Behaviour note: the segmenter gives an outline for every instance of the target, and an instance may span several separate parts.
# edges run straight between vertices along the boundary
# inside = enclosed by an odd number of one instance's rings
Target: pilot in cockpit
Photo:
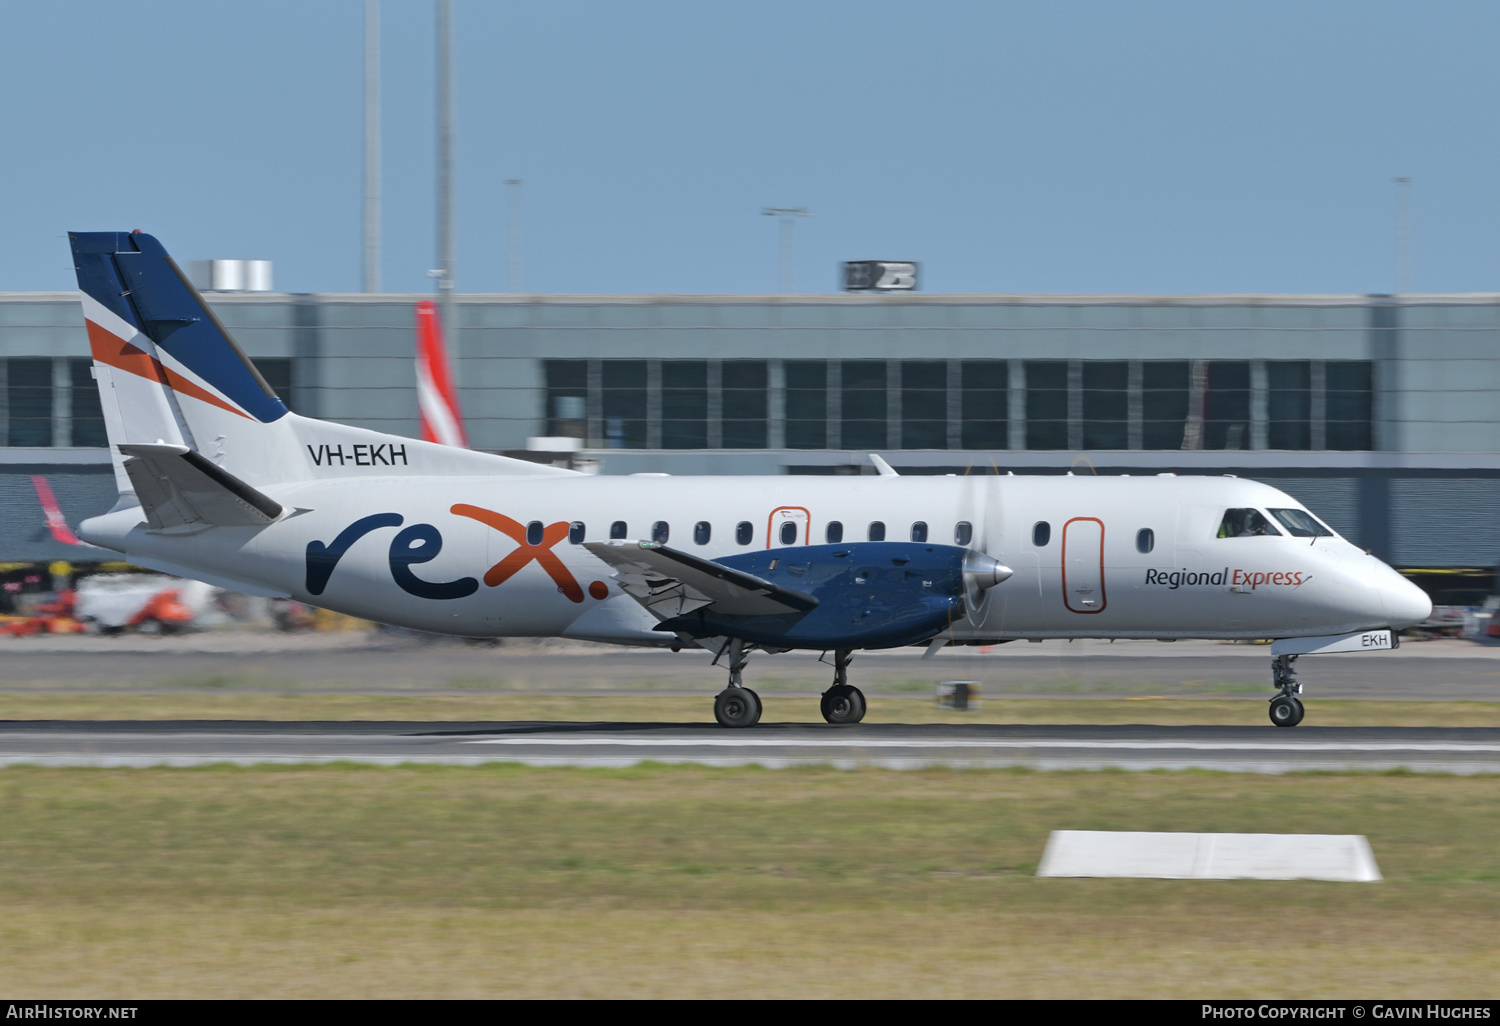
[[[1231,538],[1280,535],[1280,531],[1258,510],[1252,508],[1226,509],[1217,536],[1219,538]]]

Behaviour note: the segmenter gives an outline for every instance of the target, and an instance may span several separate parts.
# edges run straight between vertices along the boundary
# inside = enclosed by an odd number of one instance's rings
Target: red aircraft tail
[[[443,341],[437,306],[434,302],[425,300],[418,303],[416,312],[417,342],[416,375],[422,436],[423,440],[465,448],[468,443]]]
[[[69,527],[62,513],[46,477],[34,474],[31,479],[41,505],[49,531],[54,539],[65,544],[76,545],[83,544]]]

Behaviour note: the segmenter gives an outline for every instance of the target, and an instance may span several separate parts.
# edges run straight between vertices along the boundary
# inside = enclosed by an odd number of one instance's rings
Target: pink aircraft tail
[[[45,476],[33,475],[31,480],[42,507],[48,528],[53,538],[59,542],[75,546],[83,544],[69,527]]]
[[[437,305],[430,300],[417,303],[416,315],[417,343],[416,376],[422,436],[423,440],[465,448],[468,443],[443,341]]]

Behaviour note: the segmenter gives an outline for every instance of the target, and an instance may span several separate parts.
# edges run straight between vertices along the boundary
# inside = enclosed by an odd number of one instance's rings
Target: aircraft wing
[[[618,585],[661,621],[669,620],[711,605],[717,613],[745,616],[772,615],[807,612],[819,604],[815,597],[780,587],[758,577],[653,542],[637,541],[613,541],[609,542],[584,542],[584,547],[615,569]]]

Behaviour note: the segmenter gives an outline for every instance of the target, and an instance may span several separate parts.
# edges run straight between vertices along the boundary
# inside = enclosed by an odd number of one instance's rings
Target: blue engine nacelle
[[[695,637],[729,636],[775,648],[834,649],[892,648],[928,641],[963,615],[964,565],[970,551],[954,546],[915,543],[875,542],[858,544],[793,546],[723,557],[715,562],[816,599],[818,606],[805,612],[757,616],[715,614],[712,606],[659,624],[657,630],[679,632]]]

